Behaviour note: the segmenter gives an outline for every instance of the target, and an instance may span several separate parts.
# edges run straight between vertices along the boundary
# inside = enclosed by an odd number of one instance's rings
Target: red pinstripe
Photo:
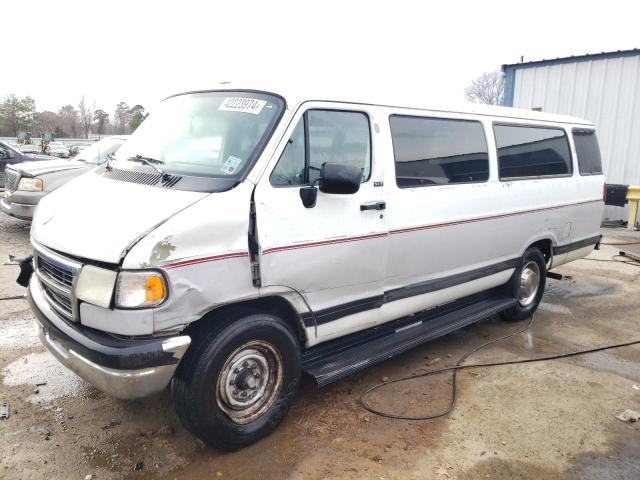
[[[598,199],[568,204],[521,211],[489,216],[444,223],[411,227],[400,229],[390,230],[391,235],[422,230],[472,223],[502,218],[539,212],[586,204],[600,202],[602,202],[602,199]]]
[[[286,250],[290,250],[307,248],[341,243],[387,237],[385,236],[389,235],[385,232],[354,237],[349,237],[301,244],[297,244],[286,246],[268,248],[263,250],[263,254],[267,254]]]
[[[176,262],[164,265],[161,267],[168,269],[197,264],[202,263],[215,261],[227,259],[232,258],[237,258],[248,257],[248,252],[237,252],[205,257],[199,258]]]
[[[313,242],[274,247],[268,248],[263,250],[263,255],[284,251],[308,248],[381,238],[393,235],[417,231],[478,222],[491,220],[545,211],[586,204],[602,202],[602,199],[592,200],[574,203],[508,213],[449,222],[411,227],[392,230],[388,233],[379,233]],[[248,252],[244,251],[217,255],[181,261],[163,265],[163,268],[170,269],[202,263],[235,258],[248,257]]]

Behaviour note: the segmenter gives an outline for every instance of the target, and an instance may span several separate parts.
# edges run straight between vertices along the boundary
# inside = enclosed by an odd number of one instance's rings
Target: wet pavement
[[[307,379],[289,415],[269,438],[235,453],[221,453],[206,447],[178,424],[168,392],[141,401],[127,402],[108,397],[60,366],[38,343],[32,317],[24,300],[0,301],[0,398],[10,401],[10,418],[0,421],[0,479],[84,479],[88,474],[97,479],[138,479],[284,478],[307,479],[343,478],[388,479],[640,479],[640,425],[620,422],[614,416],[625,409],[640,410],[640,345],[557,361],[465,370],[460,373],[458,406],[450,416],[430,422],[399,421],[377,417],[364,411],[358,404],[359,394],[385,377],[393,378],[454,364],[466,351],[486,341],[522,328],[527,322],[505,323],[493,317],[318,391]],[[523,359],[640,338],[640,267],[617,262],[581,260],[557,269],[568,277],[560,281],[551,280],[531,331],[492,346],[470,358],[469,362]],[[451,385],[448,374],[392,385],[377,392],[371,403],[396,413],[416,415],[435,413],[448,405]],[[10,253],[27,253],[28,224],[0,216],[0,260]],[[13,283],[17,268],[0,265],[0,295],[20,294],[23,290]],[[618,250],[605,246],[589,257],[608,261]]]

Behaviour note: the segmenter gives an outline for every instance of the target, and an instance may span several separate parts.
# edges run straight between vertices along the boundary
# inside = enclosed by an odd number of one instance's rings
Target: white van
[[[42,342],[63,364],[104,391],[119,398],[138,398],[171,386],[177,412],[185,426],[209,444],[222,449],[237,449],[270,433],[289,410],[304,371],[324,385],[466,325],[497,313],[509,320],[524,319],[538,308],[549,269],[589,254],[599,241],[604,182],[594,126],[583,120],[509,108],[469,106],[459,109],[433,109],[412,99],[364,99],[316,92],[243,89],[224,85],[224,89],[183,93],[167,98],[106,164],[72,181],[44,198],[36,211],[31,232],[35,272],[28,287],[31,306],[40,323]]]

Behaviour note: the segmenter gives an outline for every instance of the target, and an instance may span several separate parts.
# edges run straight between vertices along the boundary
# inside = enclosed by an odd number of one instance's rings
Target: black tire
[[[537,248],[533,247],[526,250],[508,285],[511,294],[515,296],[517,303],[512,307],[500,313],[500,317],[504,320],[509,321],[519,321],[530,317],[537,309],[544,293],[546,282],[546,263],[543,253]],[[523,303],[520,298],[521,288],[521,276],[525,266],[530,269],[532,262],[537,265],[539,276],[537,284],[537,289],[529,301]]]
[[[209,330],[198,330],[202,338],[195,339],[180,363],[172,383],[173,398],[178,416],[183,425],[207,444],[221,450],[230,451],[241,448],[255,442],[271,433],[287,413],[299,388],[301,375],[301,350],[296,337],[284,321],[272,315],[256,314],[233,320],[224,321]],[[219,390],[226,388],[219,375],[228,375],[224,379],[242,376],[231,372],[229,362],[246,352],[244,347],[256,343],[273,348],[277,351],[274,364],[281,360],[281,388],[273,387],[273,393],[268,397],[273,399],[261,408],[266,409],[256,418],[250,417],[241,424],[230,415],[238,415],[224,400],[231,398],[237,399],[236,386],[232,387],[234,394],[227,396]],[[251,371],[244,367],[242,374],[248,371],[251,378]],[[277,378],[278,374],[273,374],[268,378]],[[237,367],[232,372],[239,372]],[[239,368],[246,365],[245,361]]]

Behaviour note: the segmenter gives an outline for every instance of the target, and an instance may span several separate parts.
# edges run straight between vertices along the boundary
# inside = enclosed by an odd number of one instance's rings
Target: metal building
[[[527,109],[533,109],[585,118],[596,124],[607,183],[640,184],[640,49],[620,51],[503,65],[505,80],[504,105]],[[626,209],[608,206],[605,210],[605,218],[616,219],[626,219]]]

